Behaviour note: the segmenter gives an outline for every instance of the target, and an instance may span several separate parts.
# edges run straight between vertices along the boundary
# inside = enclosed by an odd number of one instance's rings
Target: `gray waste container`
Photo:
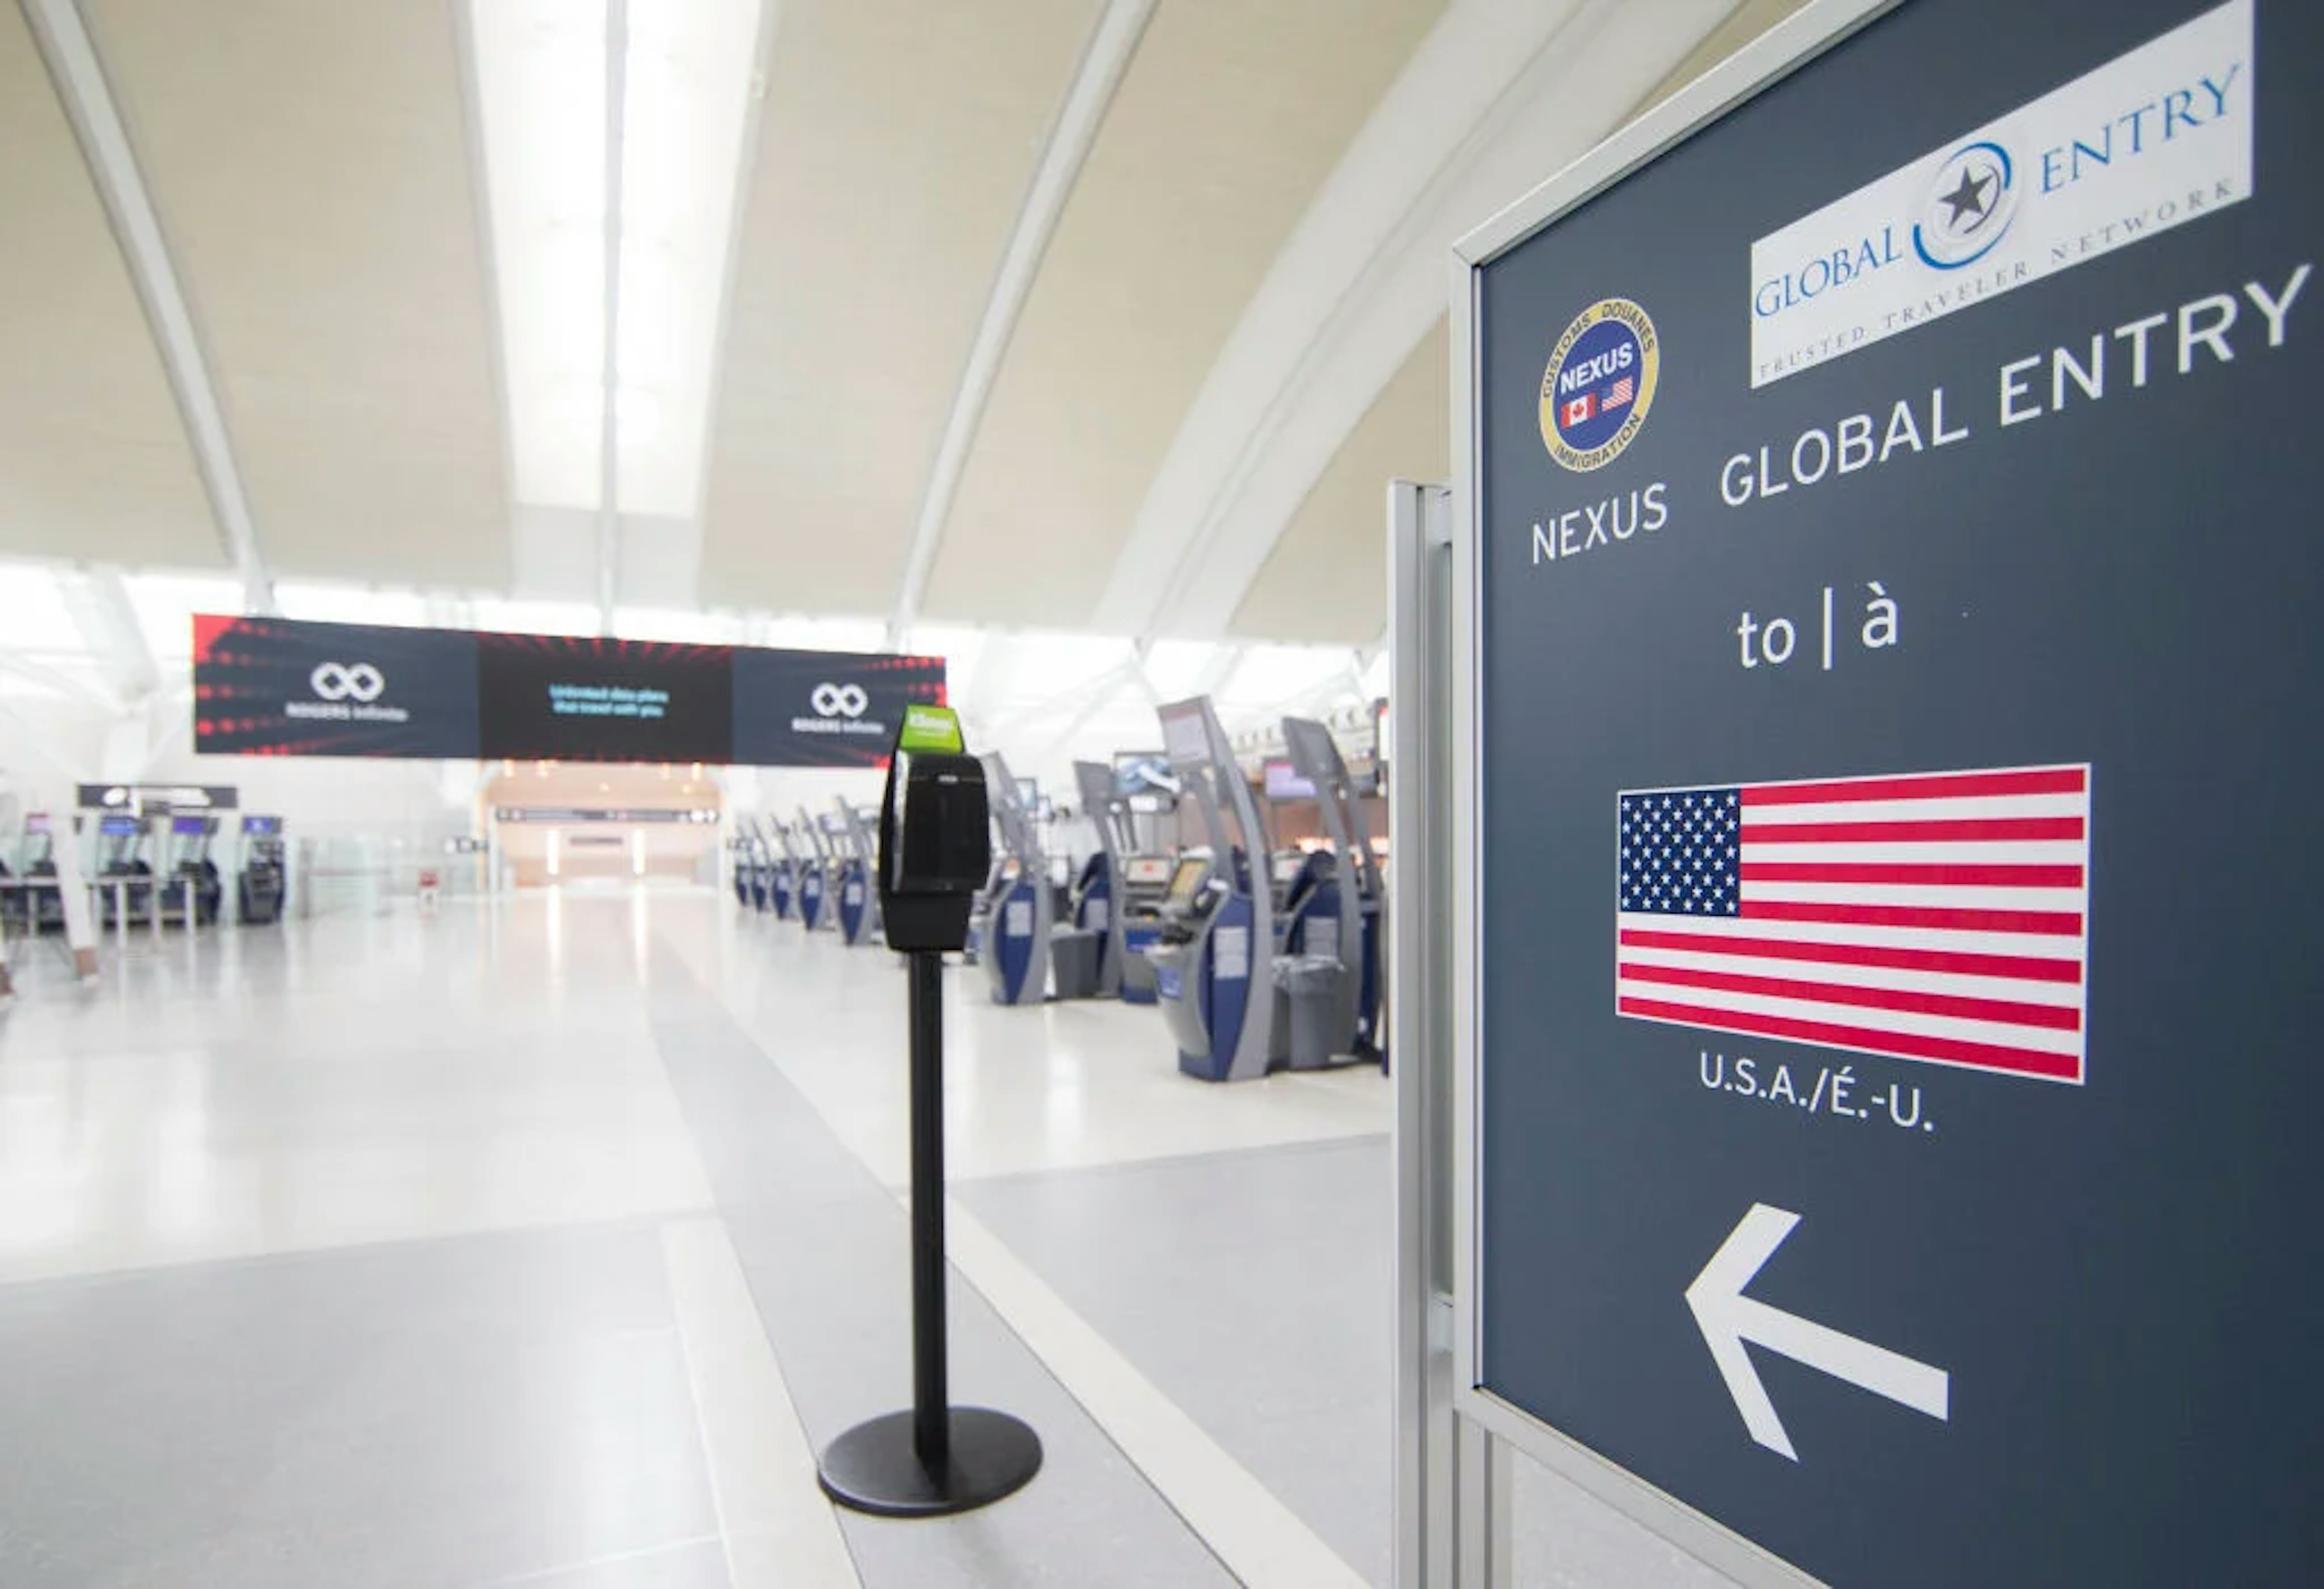
[[[1092,929],[1054,929],[1050,947],[1056,998],[1078,999],[1094,997],[1098,988],[1103,935]]]
[[[1294,1069],[1319,1067],[1329,1064],[1339,1043],[1339,986],[1344,969],[1335,957],[1303,955],[1277,962],[1277,986],[1286,997],[1289,1011],[1287,1063]]]
[[[1155,971],[1147,951],[1159,941],[1151,931],[1132,935],[1126,930],[1124,954],[1120,982],[1121,990],[1125,1000],[1137,1002],[1153,1002],[1157,995]]]

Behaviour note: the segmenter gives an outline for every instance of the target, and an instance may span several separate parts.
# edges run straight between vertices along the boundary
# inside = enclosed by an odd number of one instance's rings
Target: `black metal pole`
[[[824,1490],[835,1502],[875,1515],[904,1517],[950,1515],[988,1504],[1020,1489],[1038,1472],[1044,1454],[1038,1435],[1021,1420],[991,1409],[950,1405],[946,1334],[942,1029],[943,960],[938,951],[908,951],[914,1397],[911,1409],[883,1414],[842,1432],[823,1453],[818,1477]]]
[[[945,1279],[942,984],[942,956],[936,952],[921,951],[910,955],[909,1012],[910,1171],[914,1364],[914,1446],[919,1459],[931,1474],[941,1475],[950,1464],[950,1407],[948,1395]]]

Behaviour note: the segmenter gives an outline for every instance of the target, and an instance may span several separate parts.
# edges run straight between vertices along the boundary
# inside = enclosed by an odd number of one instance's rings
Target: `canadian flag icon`
[[[1591,391],[1565,402],[1563,411],[1563,423],[1568,427],[1584,423],[1593,418],[1597,411],[1597,393]]]

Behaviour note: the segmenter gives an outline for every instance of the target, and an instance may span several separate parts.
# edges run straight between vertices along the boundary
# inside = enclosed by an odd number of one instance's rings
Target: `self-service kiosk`
[[[281,816],[250,814],[241,819],[241,859],[236,880],[236,918],[241,924],[271,925],[282,919],[289,880]]]
[[[1125,976],[1125,892],[1121,872],[1125,852],[1136,846],[1126,802],[1118,791],[1112,768],[1099,763],[1077,761],[1073,767],[1084,814],[1095,830],[1098,845],[1075,876],[1069,897],[1069,922],[1074,930],[1091,935],[1093,961],[1086,989],[1093,996],[1113,997],[1121,993]],[[1059,961],[1061,987],[1064,966]]]
[[[1288,893],[1282,955],[1275,968],[1275,1002],[1283,1029],[1283,1058],[1293,1068],[1314,1068],[1340,1063],[1378,1062],[1383,1059],[1381,1011],[1384,977],[1384,889],[1358,796],[1338,747],[1323,723],[1286,716],[1281,728],[1302,783],[1313,787],[1330,847],[1308,854]]]
[[[1154,972],[1147,953],[1161,938],[1161,906],[1173,873],[1173,857],[1145,851],[1139,803],[1158,803],[1154,793],[1136,794],[1126,789],[1116,767],[1078,761],[1074,768],[1083,811],[1096,831],[1099,845],[1075,874],[1068,897],[1067,922],[1072,928],[1092,935],[1093,961],[1086,984],[1089,993],[1142,1003],[1155,1002]],[[1061,947],[1053,952],[1061,997],[1067,984],[1066,957]]]
[[[779,919],[791,919],[797,912],[802,866],[796,844],[788,826],[770,818],[765,824],[765,831],[773,847],[770,856],[770,892],[771,908]]]
[[[999,753],[986,753],[982,758],[991,820],[1001,840],[983,903],[979,959],[986,970],[992,1001],[1005,1004],[1039,1003],[1047,998],[1054,902],[1037,827],[1019,785]]]
[[[781,917],[787,914],[784,851],[781,825],[770,817],[761,817],[755,824],[755,847],[754,904],[758,910]]]
[[[163,904],[168,919],[191,925],[208,925],[216,922],[224,896],[223,879],[211,854],[220,823],[215,816],[180,814],[171,818],[168,851],[161,880],[165,892]]]
[[[9,935],[29,932],[32,917],[31,888],[19,879],[5,855],[0,855],[0,1000],[5,1000],[9,992],[5,940]],[[16,802],[10,797],[5,775],[0,775],[0,824],[14,820],[17,814]]]
[[[831,858],[825,839],[817,823],[802,805],[796,829],[808,852],[801,868],[798,893],[799,916],[804,927],[811,933],[835,927],[831,884]]]
[[[738,905],[748,907],[753,905],[752,892],[754,869],[753,855],[754,839],[746,818],[738,823],[738,831],[729,845],[733,858],[733,890]]]
[[[734,890],[738,901],[762,913],[772,908],[772,873],[767,828],[768,825],[745,814],[737,818],[738,835],[734,843]]]
[[[875,942],[881,930],[881,911],[875,882],[875,839],[872,814],[850,805],[843,797],[835,801],[835,814],[841,826],[833,839],[841,857],[836,869],[837,921],[843,940],[853,947]]]
[[[52,818],[45,812],[28,813],[23,819],[23,847],[20,854],[23,887],[21,895],[21,921],[33,932],[64,931],[65,920],[62,892],[59,884]]]
[[[839,934],[844,932],[842,915],[844,874],[849,858],[847,818],[837,810],[820,813],[814,821],[815,836],[821,854],[822,900],[816,928]]]
[[[103,887],[99,894],[101,919],[106,926],[114,926],[125,915],[131,921],[146,918],[152,909],[153,869],[145,851],[151,835],[149,819],[134,812],[106,812],[99,817],[97,842],[97,863],[92,873]]]
[[[1162,908],[1162,940],[1150,950],[1160,1008],[1178,1049],[1181,1071],[1211,1082],[1263,1077],[1270,1067],[1276,1012],[1272,996],[1275,948],[1274,907],[1268,878],[1255,875],[1252,857],[1267,855],[1267,836],[1248,782],[1208,697],[1196,697],[1159,708],[1169,767],[1183,783],[1181,799],[1195,801],[1211,852],[1180,858]]]
[[[738,815],[735,820],[735,832],[728,845],[732,859],[732,887],[737,904],[748,908],[764,909],[763,901],[755,896],[759,880],[758,852],[762,841],[752,818],[745,815]]]

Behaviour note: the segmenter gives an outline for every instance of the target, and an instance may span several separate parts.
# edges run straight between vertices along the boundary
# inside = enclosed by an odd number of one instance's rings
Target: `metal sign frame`
[[[1415,879],[1429,898],[1415,904],[1450,927],[1450,963],[1443,994],[1449,1005],[1452,1086],[1451,1405],[1459,1420],[1505,1441],[1679,1547],[1747,1585],[1796,1586],[1818,1580],[1480,1385],[1479,1229],[1480,1003],[1478,879],[1480,866],[1482,727],[1479,683],[1482,663],[1480,482],[1479,299],[1481,269],[1905,2],[1902,0],[1813,0],[1676,95],[1460,239],[1453,246],[1450,275],[1452,484],[1450,506],[1449,734],[1423,737],[1410,711],[1397,713],[1398,748],[1417,753],[1426,772],[1415,799],[1442,800],[1452,814],[1445,873]],[[1400,954],[1395,1003],[1410,1009],[1420,968]],[[1423,562],[1409,550],[1391,548],[1392,578],[1406,586]],[[1398,679],[1419,663],[1400,654],[1423,636],[1406,632],[1397,638]],[[1426,591],[1397,589],[1391,609],[1401,614],[1426,600]],[[1399,1308],[1416,1319],[1427,1307],[1400,1279]],[[1399,1504],[1399,1524],[1419,1529],[1413,1506]],[[1486,1463],[1485,1486],[1506,1495]],[[1508,1572],[1502,1560],[1482,1569],[1490,1577]],[[1480,1581],[1470,1567],[1457,1572],[1462,1582]]]

